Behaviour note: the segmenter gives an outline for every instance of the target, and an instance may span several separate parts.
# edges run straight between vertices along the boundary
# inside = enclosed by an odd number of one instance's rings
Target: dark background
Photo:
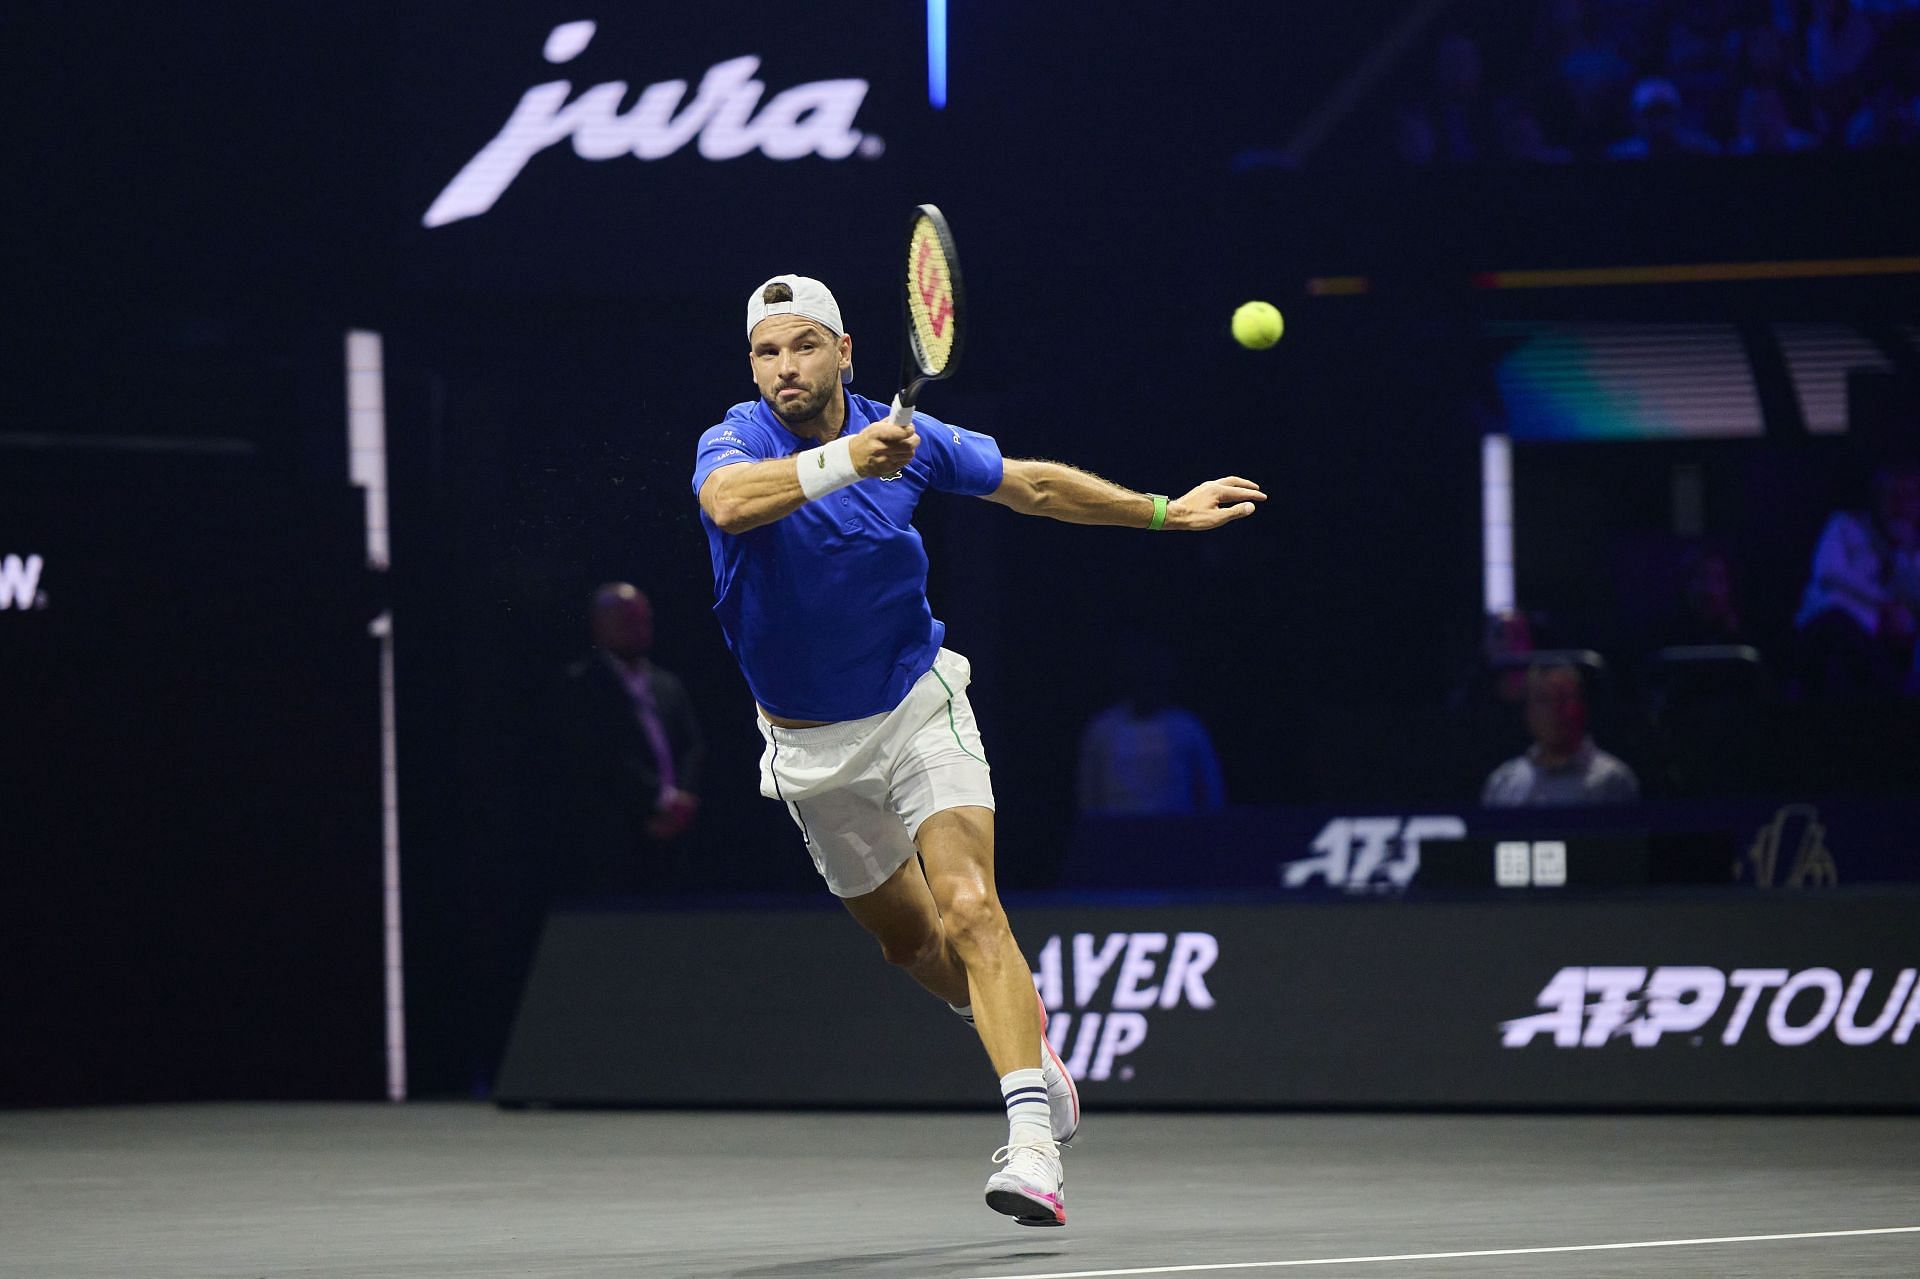
[[[21,1044],[0,1069],[0,1101],[370,1095],[380,1088],[377,733],[372,616],[395,613],[413,1089],[432,1094],[486,1089],[532,929],[555,778],[545,723],[560,668],[585,650],[584,598],[603,579],[632,579],[654,599],[661,663],[683,675],[706,719],[713,755],[699,840],[719,891],[812,891],[813,879],[778,808],[755,800],[750,704],[713,623],[705,544],[688,484],[694,439],[751,388],[741,358],[740,305],[755,281],[793,269],[833,284],[856,338],[857,389],[884,399],[895,361],[890,258],[911,203],[939,202],[959,234],[973,315],[966,366],[928,409],[998,437],[1008,454],[1065,458],[1135,487],[1176,492],[1221,473],[1254,476],[1275,497],[1256,519],[1201,541],[1052,526],[938,495],[922,508],[936,610],[978,674],[973,695],[1000,780],[1003,884],[1051,888],[1072,833],[1071,768],[1080,725],[1111,696],[1107,652],[1127,632],[1165,638],[1181,658],[1182,697],[1212,728],[1235,802],[1404,802],[1467,791],[1496,759],[1451,756],[1432,734],[1480,631],[1478,454],[1496,319],[1913,322],[1913,279],[1523,294],[1475,292],[1472,273],[1503,268],[1913,253],[1909,154],[1828,153],[1733,162],[1419,171],[1380,161],[1373,102],[1297,168],[1246,159],[1284,144],[1403,10],[1400,6],[954,4],[950,106],[926,104],[920,8],[879,2],[710,9],[348,4],[169,11],[119,4],[31,10],[10,26],[8,57],[31,105],[12,114],[11,339],[0,454],[0,552],[45,556],[48,608],[0,615],[0,842],[7,876],[5,1013]],[[1749,544],[1763,624],[1782,630],[1822,516],[1859,487],[1865,456],[1844,440],[1803,440],[1776,392],[1762,438],[1520,448],[1520,594],[1551,606],[1565,642],[1603,644],[1611,610],[1585,589],[1626,534],[1662,527],[1668,468],[1705,466],[1714,531]],[[771,91],[830,76],[870,80],[858,127],[885,140],[878,158],[581,160],[563,143],[540,154],[486,216],[427,230],[420,214],[534,83],[684,80],[752,52]],[[385,334],[394,570],[367,575],[342,441],[341,333],[356,325]],[[1232,306],[1258,296],[1282,306],[1290,331],[1272,352],[1242,352],[1225,333]],[[551,27],[588,16],[601,24],[586,53],[557,69],[539,58]],[[1365,296],[1309,296],[1308,278],[1367,275]]]

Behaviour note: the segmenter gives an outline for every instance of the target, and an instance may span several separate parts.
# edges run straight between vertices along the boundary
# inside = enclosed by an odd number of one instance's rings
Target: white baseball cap
[[[770,278],[757,287],[750,296],[747,309],[747,333],[750,341],[757,324],[774,316],[793,315],[819,323],[837,338],[845,332],[839,307],[831,291],[821,282],[813,278],[792,274],[782,274]],[[792,294],[792,301],[768,303],[764,299],[765,292],[776,283],[787,286]],[[841,379],[844,384],[852,382],[852,371],[850,367],[842,372]]]

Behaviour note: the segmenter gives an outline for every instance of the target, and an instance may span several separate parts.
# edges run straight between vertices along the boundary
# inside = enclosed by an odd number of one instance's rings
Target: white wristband
[[[844,434],[820,448],[797,456],[798,479],[807,500],[813,500],[857,482],[860,478],[851,457],[851,437]]]

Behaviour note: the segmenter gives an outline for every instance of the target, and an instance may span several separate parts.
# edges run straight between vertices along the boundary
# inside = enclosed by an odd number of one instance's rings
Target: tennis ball
[[[1231,325],[1232,334],[1239,344],[1249,349],[1266,349],[1278,342],[1284,330],[1283,316],[1275,307],[1264,301],[1249,301],[1238,307],[1233,314]]]

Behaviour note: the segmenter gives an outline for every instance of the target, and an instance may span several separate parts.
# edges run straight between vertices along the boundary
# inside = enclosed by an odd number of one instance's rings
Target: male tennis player
[[[985,1193],[988,1205],[1029,1225],[1065,1224],[1059,1144],[1071,1138],[1080,1122],[1074,1084],[1046,1038],[1030,972],[997,897],[993,869],[994,802],[981,739],[966,695],[970,664],[941,645],[946,628],[932,616],[925,593],[928,559],[910,517],[927,489],[985,497],[1019,512],[1071,522],[1175,530],[1209,530],[1252,513],[1265,494],[1238,476],[1202,484],[1178,499],[1139,494],[1058,462],[1003,458],[993,438],[914,413],[911,426],[890,425],[888,406],[851,393],[852,342],[830,290],[812,278],[781,274],[754,291],[746,307],[751,370],[761,398],[736,405],[700,438],[693,481],[709,541],[720,623],[758,705],[762,794],[785,803],[830,891],[879,942],[884,955],[975,1026],[1000,1080],[1011,1129]]]

